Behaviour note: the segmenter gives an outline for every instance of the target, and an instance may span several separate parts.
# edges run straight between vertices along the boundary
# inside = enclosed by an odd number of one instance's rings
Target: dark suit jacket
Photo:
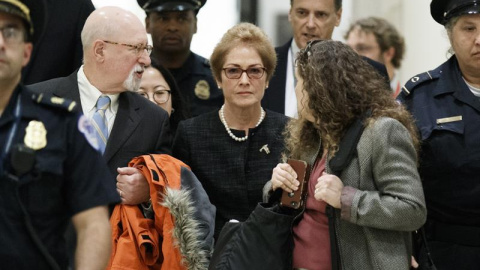
[[[46,14],[42,14],[38,12],[32,12],[32,20],[36,31],[42,31],[40,22],[43,21],[45,28],[38,41],[35,42],[31,59],[27,66],[23,70],[22,77],[24,84],[31,84],[55,78],[67,76],[80,67],[82,63],[83,53],[81,38],[81,32],[87,18],[95,8],[90,0],[45,0],[46,5]],[[24,0],[31,10],[39,10],[41,3],[39,0]]]
[[[285,114],[285,93],[287,72],[288,58],[288,54],[292,40],[291,38],[289,41],[282,46],[275,48],[277,56],[277,64],[274,75],[270,81],[268,90],[266,88],[265,94],[262,100],[262,106],[266,109]],[[389,84],[389,79],[388,74],[386,68],[383,64],[370,59],[366,57],[363,57],[366,61],[376,69],[386,80]]]
[[[292,40],[291,38],[287,43],[280,47],[276,47],[275,49],[277,56],[277,65],[274,74],[269,83],[269,88],[265,90],[265,94],[262,100],[262,106],[267,109],[280,113],[285,114],[285,95],[286,79],[288,59],[288,53]]]
[[[134,157],[150,153],[163,153],[170,154],[172,137],[170,131],[168,118],[168,114],[158,106],[137,94],[129,91],[120,94],[119,99],[119,105],[114,124],[105,149],[104,157],[113,175],[117,175],[116,167],[126,167],[129,161]],[[50,80],[29,86],[29,88],[38,93],[50,93],[56,96],[70,99],[76,101],[78,110],[82,111],[77,78],[77,70],[69,76]]]

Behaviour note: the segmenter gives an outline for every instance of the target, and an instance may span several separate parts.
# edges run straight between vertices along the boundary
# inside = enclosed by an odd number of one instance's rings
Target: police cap
[[[432,0],[430,6],[431,14],[435,21],[440,24],[445,25],[452,17],[469,14],[476,14],[480,13],[480,0]]]
[[[43,32],[45,19],[45,5],[44,0],[25,0],[21,1],[17,0],[0,0],[0,12],[7,13],[18,17],[24,22],[27,32],[28,40],[32,41],[34,42],[38,40],[40,36]],[[34,25],[33,21],[35,21],[35,32],[34,29]]]
[[[137,0],[138,4],[147,12],[175,11],[193,10],[196,14],[200,8],[205,4],[206,0]]]

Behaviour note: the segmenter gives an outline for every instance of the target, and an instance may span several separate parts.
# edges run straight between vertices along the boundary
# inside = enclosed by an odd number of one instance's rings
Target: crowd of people
[[[0,0],[0,187],[1,269],[206,269],[216,242],[226,237],[224,224],[246,221],[260,202],[282,208],[281,195],[291,196],[301,188],[297,173],[286,159],[304,160],[309,168],[302,204],[298,210],[286,208],[280,212],[296,216],[290,226],[291,235],[289,269],[302,270],[359,269],[480,269],[480,140],[480,38],[480,3],[476,0],[431,0],[431,17],[445,28],[451,46],[449,59],[439,67],[415,76],[403,84],[397,75],[406,47],[401,33],[386,19],[371,16],[354,21],[345,34],[345,43],[330,40],[342,17],[342,0],[292,0],[288,18],[294,34],[286,44],[275,48],[263,30],[251,23],[240,23],[227,30],[207,60],[191,51],[190,45],[197,28],[197,15],[207,0],[136,0],[147,16],[144,24],[131,12],[119,7],[108,6],[95,9],[89,0],[77,0],[73,6],[57,0]],[[342,157],[346,162],[339,171],[335,164]],[[357,137],[350,136],[354,127],[359,127]],[[352,149],[345,157],[345,141]],[[151,34],[153,44],[149,46],[147,34]]]

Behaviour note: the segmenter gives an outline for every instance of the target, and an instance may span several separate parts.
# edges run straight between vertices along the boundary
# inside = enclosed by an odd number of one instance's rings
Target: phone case
[[[297,180],[300,182],[299,187],[296,191],[290,192],[283,191],[281,199],[281,205],[287,207],[297,209],[303,206],[306,193],[308,180],[309,166],[306,161],[292,159],[288,159],[287,162],[294,170],[297,174]]]

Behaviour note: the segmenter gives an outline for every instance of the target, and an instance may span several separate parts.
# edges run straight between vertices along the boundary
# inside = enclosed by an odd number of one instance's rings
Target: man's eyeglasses
[[[153,93],[153,100],[158,104],[162,104],[166,103],[169,99],[171,94],[171,90],[158,90]],[[136,92],[145,98],[149,100],[149,96],[147,92],[140,91]]]
[[[262,67],[250,67],[246,69],[242,69],[238,67],[230,67],[228,68],[223,68],[225,75],[228,79],[239,79],[242,75],[245,72],[250,79],[261,79],[264,74],[266,70],[266,68]]]
[[[7,27],[0,28],[0,32],[2,35],[3,39],[6,44],[16,44],[20,43],[25,36],[21,28],[10,26],[5,26]]]
[[[139,44],[135,45],[122,43],[115,42],[104,40],[102,41],[109,44],[118,45],[129,47],[133,49],[137,55],[138,56],[140,56],[145,50],[149,56],[154,48],[150,45]]]

